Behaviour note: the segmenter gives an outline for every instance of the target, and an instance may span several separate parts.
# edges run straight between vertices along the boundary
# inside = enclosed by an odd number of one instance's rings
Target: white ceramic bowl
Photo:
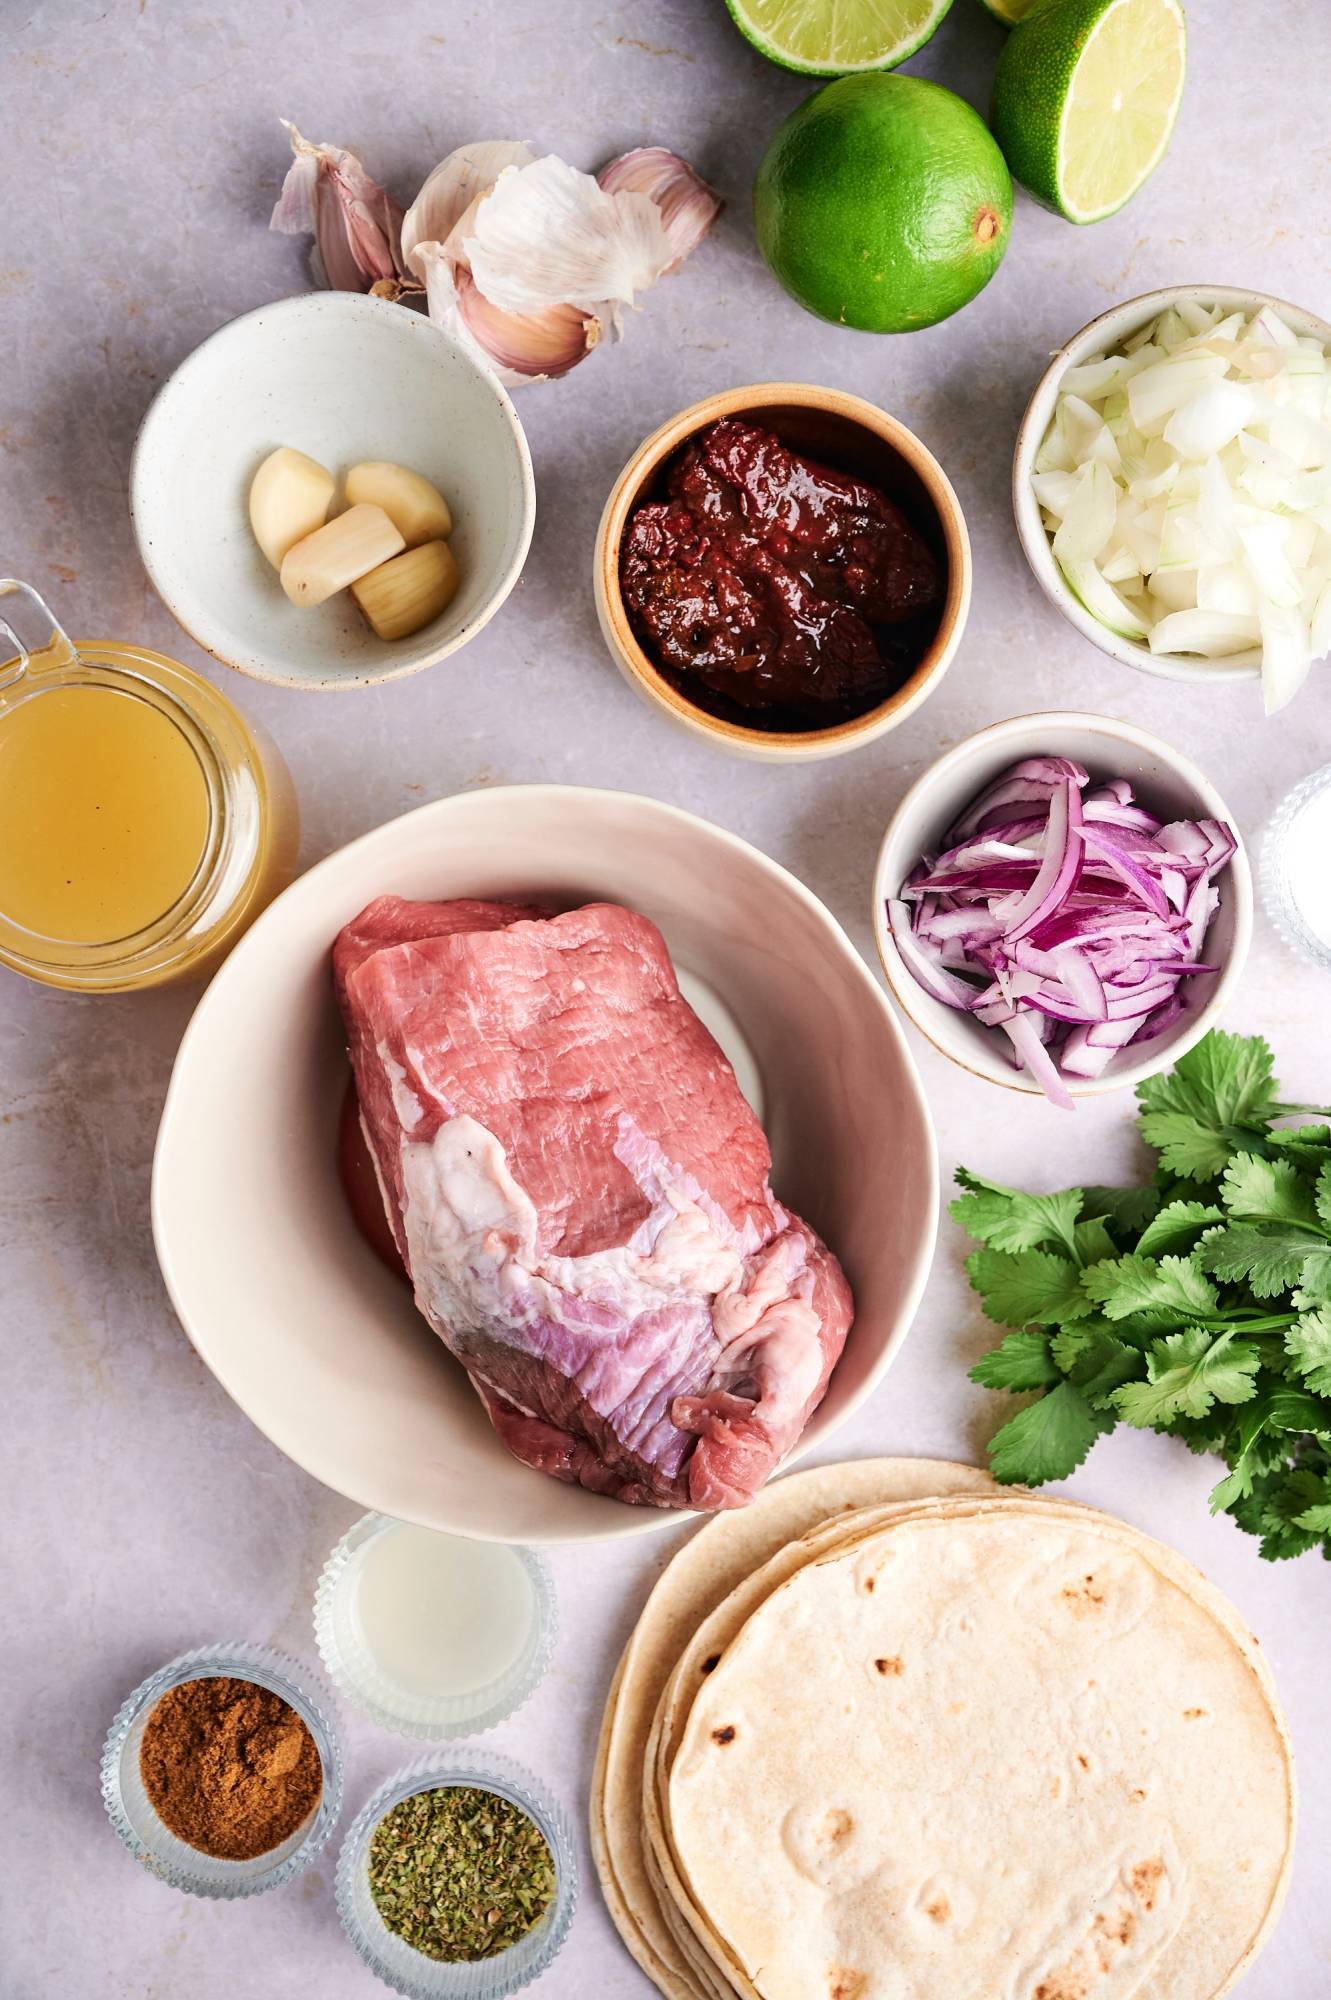
[[[361,687],[408,675],[453,653],[486,624],[506,598],[525,562],[534,520],[534,484],[526,439],[507,393],[461,346],[414,310],[356,293],[318,292],[277,302],[235,319],[201,344],[170,377],[149,408],[136,441],[130,479],[131,514],[141,556],[158,595],[191,637],[215,658],[261,680],[319,690]],[[278,445],[292,445],[339,474],[363,458],[395,460],[433,480],[448,501],[456,523],[451,541],[462,578],[456,597],[437,619],[407,640],[380,641],[345,591],[313,610],[291,605],[249,530],[247,503],[250,480],[265,456]]]
[[[821,1446],[879,1382],[904,1338],[926,1278],[936,1229],[937,1173],[931,1125],[912,1059],[881,987],[828,912],[795,878],[737,838],[668,805],[615,792],[538,785],[481,791],[437,801],[364,836],[299,878],[258,921],[214,978],[183,1037],[160,1127],[152,1181],[157,1255],[176,1310],[200,1354],[257,1426],[309,1472],[363,1506],[433,1528],[524,1544],[649,1532],[676,1517],[557,1483],[515,1462],[496,1438],[466,1377],[352,1227],[334,1167],[334,1140],[347,1065],[329,978],[329,948],[338,929],[375,895],[536,897],[573,906],[590,899],[613,899],[642,911],[661,927],[678,967],[711,995],[710,1022],[734,1051],[738,1033],[757,1069],[777,1193],[821,1231],[842,1260],[857,1295],[857,1321],[800,1452]]]
[[[1147,645],[1118,636],[1094,618],[1068,586],[1059,568],[1031,484],[1035,460],[1053,416],[1065,372],[1115,348],[1180,299],[1252,314],[1267,305],[1276,308],[1297,333],[1317,338],[1331,348],[1331,325],[1304,309],[1259,292],[1227,286],[1181,285],[1151,291],[1108,310],[1083,328],[1058,351],[1037,384],[1019,428],[1013,467],[1013,505],[1018,535],[1030,568],[1049,599],[1081,634],[1109,656],[1160,678],[1214,685],[1217,681],[1258,678],[1261,667],[1260,648],[1213,661],[1197,655],[1153,653]]]
[[[926,770],[902,799],[888,826],[875,870],[872,918],[879,955],[895,999],[933,1046],[976,1076],[1020,1093],[1040,1095],[1039,1086],[1009,1061],[1007,1037],[934,998],[918,982],[903,961],[891,933],[885,909],[925,850],[932,849],[975,796],[1018,759],[1041,754],[1066,756],[1085,765],[1094,782],[1119,775],[1128,779],[1145,807],[1167,818],[1215,817],[1228,823],[1240,845],[1216,880],[1222,900],[1206,936],[1202,960],[1221,969],[1214,978],[1190,982],[1190,1004],[1174,1026],[1152,1040],[1119,1052],[1098,1080],[1066,1078],[1072,1097],[1090,1097],[1129,1086],[1170,1066],[1220,1018],[1240,978],[1251,940],[1253,897],[1250,867],[1236,821],[1218,792],[1190,760],[1158,738],[1129,723],[1073,710],[1012,717],[959,742]]]

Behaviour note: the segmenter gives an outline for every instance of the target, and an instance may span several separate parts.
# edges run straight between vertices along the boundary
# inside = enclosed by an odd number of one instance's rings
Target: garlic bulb
[[[639,148],[611,162],[597,178],[576,170],[555,155],[537,156],[522,141],[487,141],[459,147],[432,171],[405,216],[351,155],[331,147],[311,147],[289,126],[296,155],[271,225],[283,230],[313,229],[328,284],[396,298],[423,289],[429,318],[468,348],[508,386],[563,375],[620,325],[620,312],[695,248],[719,213],[721,202],[686,163],[662,148]]]
[[[385,283],[395,286],[405,274],[400,245],[403,212],[399,204],[368,175],[356,155],[328,144],[311,145],[291,122],[282,120],[291,140],[294,157],[269,224],[278,233],[315,235],[311,264],[316,280],[330,288],[364,292]]]

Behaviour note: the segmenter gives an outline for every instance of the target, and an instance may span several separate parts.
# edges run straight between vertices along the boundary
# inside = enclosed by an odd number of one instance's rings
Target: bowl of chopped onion
[[[1241,975],[1251,938],[1253,893],[1248,859],[1224,800],[1196,766],[1164,741],[1124,721],[1078,712],[1051,712],[1003,720],[958,743],[925,771],[899,804],[882,842],[874,882],[872,915],[879,956],[895,1000],[932,1045],[973,1074],[1071,1110],[1075,1099],[1133,1085],[1176,1062],[1220,1017]]]
[[[1331,325],[1307,311],[1260,293],[1222,286],[1178,286],[1147,293],[1100,315],[1059,350],[1035,389],[1018,434],[1012,483],[1016,524],[1026,557],[1046,594],[1080,632],[1112,657],[1158,676],[1200,683],[1261,677],[1268,713],[1286,705],[1314,662],[1331,652]]]

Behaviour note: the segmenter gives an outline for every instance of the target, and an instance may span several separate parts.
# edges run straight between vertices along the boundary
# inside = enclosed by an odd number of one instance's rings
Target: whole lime
[[[867,73],[834,80],[809,98],[777,129],[760,166],[753,191],[758,242],[773,275],[799,303],[827,320],[875,332],[903,332],[934,324],[965,306],[992,278],[1006,249],[1012,218],[1012,183],[1002,154],[982,119],[965,101],[938,85],[910,76]]]

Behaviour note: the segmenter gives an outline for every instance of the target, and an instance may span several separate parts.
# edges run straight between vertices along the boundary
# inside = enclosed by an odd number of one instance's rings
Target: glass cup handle
[[[43,667],[66,667],[76,662],[78,655],[72,641],[45,601],[33,587],[18,578],[0,579],[0,647],[8,648],[0,662],[0,693],[17,684],[28,670],[37,654],[43,655]],[[4,604],[5,599],[17,599],[14,604]],[[23,627],[28,627],[28,638],[23,637]]]

